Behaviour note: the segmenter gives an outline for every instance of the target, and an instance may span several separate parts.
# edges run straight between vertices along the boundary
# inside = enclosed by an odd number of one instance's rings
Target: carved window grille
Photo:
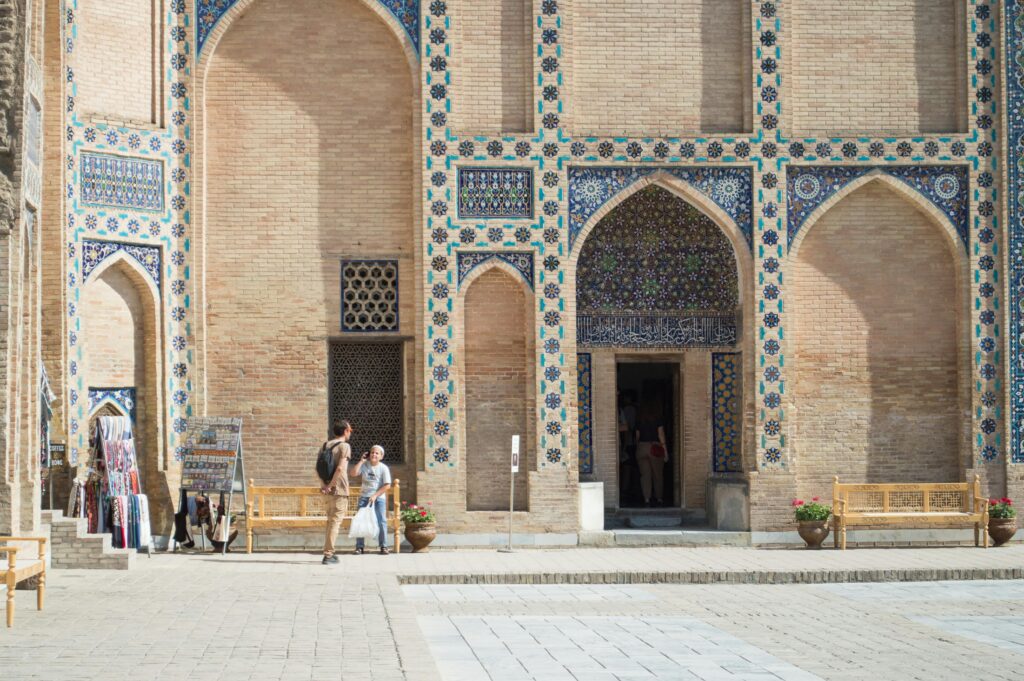
[[[342,262],[342,301],[341,322],[342,332],[397,332],[399,328],[398,297],[398,262],[390,260],[347,260]]]
[[[386,463],[399,463],[404,461],[404,407],[403,344],[399,342],[375,343],[345,343],[337,342],[330,345],[329,358],[329,413],[331,422],[341,419],[349,421],[353,427],[352,445],[353,457],[358,456],[376,444],[384,446]]]

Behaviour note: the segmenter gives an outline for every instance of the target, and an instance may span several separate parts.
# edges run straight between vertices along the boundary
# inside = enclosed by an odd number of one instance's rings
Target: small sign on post
[[[514,508],[515,480],[515,474],[519,472],[520,446],[520,435],[512,435],[511,456],[511,470],[509,519],[508,542],[507,547],[503,549],[499,549],[499,552],[512,553],[513,518]]]

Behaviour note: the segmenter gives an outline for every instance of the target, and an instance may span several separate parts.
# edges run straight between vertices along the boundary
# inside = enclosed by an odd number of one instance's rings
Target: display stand
[[[242,418],[201,417],[188,419],[185,443],[186,452],[184,456],[180,489],[184,492],[220,493],[228,495],[227,505],[224,510],[225,524],[222,554],[226,553],[231,533],[231,511],[234,493],[239,490],[243,496],[243,508],[247,500],[244,482],[245,478],[241,434]],[[219,518],[212,518],[215,533]]]
[[[148,555],[152,556],[153,541],[149,525],[148,498],[143,494],[143,484],[138,466],[131,419],[125,416],[102,416],[96,422],[93,437],[92,468],[100,474],[99,493],[96,499],[96,532],[115,532],[113,544],[116,548],[145,548]],[[119,504],[121,512],[112,516],[109,526],[105,509],[107,504]],[[121,537],[116,534],[118,516],[121,522]]]

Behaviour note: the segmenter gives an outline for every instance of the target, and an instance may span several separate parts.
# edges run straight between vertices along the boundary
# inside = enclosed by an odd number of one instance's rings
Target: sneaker
[[[325,556],[322,561],[322,565],[329,565],[336,564],[340,561],[336,555],[333,555],[329,557]]]
[[[384,546],[379,548],[379,553],[382,555],[388,555],[390,552],[388,548],[389,547]]]
[[[356,555],[360,555],[364,554],[364,548],[360,547],[358,547],[354,550]]]

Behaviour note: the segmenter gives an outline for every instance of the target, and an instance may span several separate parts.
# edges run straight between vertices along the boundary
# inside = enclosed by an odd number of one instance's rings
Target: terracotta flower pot
[[[405,523],[404,535],[407,540],[413,547],[413,553],[425,552],[429,552],[429,546],[436,537],[436,523]]]
[[[1000,546],[1008,542],[1014,535],[1017,529],[1017,520],[1015,516],[1014,518],[989,518],[988,527],[988,532],[995,546]]]
[[[798,533],[810,549],[820,549],[822,544],[829,534],[830,531],[827,520],[822,521],[798,521]]]

